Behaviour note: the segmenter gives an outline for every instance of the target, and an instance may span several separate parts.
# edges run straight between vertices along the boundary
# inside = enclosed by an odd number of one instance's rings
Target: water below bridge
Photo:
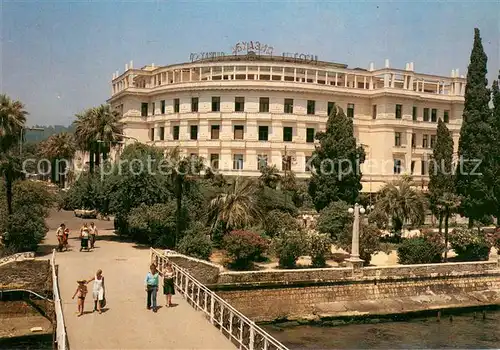
[[[421,318],[406,321],[373,323],[369,324],[354,324],[335,326],[313,326],[305,325],[289,327],[281,327],[277,325],[268,325],[263,327],[272,335],[290,349],[415,349],[430,348],[434,349],[443,348],[498,348],[500,344],[500,311],[486,311],[486,320],[482,320],[482,314],[478,311],[475,318],[472,312],[453,316],[452,322],[449,314],[443,314],[439,323],[435,317]]]

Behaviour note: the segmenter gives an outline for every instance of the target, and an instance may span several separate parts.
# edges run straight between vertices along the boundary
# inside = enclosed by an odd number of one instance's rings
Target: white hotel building
[[[328,114],[334,103],[354,120],[354,131],[357,142],[364,146],[367,157],[361,168],[363,175],[363,192],[375,192],[385,183],[403,174],[412,172],[417,183],[425,189],[428,179],[428,159],[436,139],[436,128],[439,117],[445,121],[452,134],[457,149],[464,102],[465,79],[454,70],[449,77],[424,74],[415,72],[413,63],[407,63],[405,69],[390,68],[388,59],[382,69],[370,64],[370,69],[350,68],[343,64],[311,60],[307,61],[277,56],[247,54],[216,57],[193,62],[161,66],[150,65],[136,70],[130,63],[122,74],[114,73],[112,81],[112,95],[108,102],[121,113],[125,135],[143,142],[166,148],[179,146],[186,155],[197,154],[220,169],[223,174],[260,175],[259,165],[274,164],[282,171],[292,169],[298,177],[307,177],[309,173],[306,164],[315,147],[314,134],[325,129]]]

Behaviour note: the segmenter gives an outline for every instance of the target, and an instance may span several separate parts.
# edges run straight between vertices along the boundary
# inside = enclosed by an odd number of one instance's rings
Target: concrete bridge
[[[105,233],[109,236],[96,242],[96,248],[90,252],[79,252],[79,240],[70,238],[70,251],[54,254],[58,274],[59,294],[68,343],[72,350],[77,349],[236,349],[284,349],[286,348],[194,279],[184,270],[175,266],[177,291],[172,300],[175,306],[167,309],[162,293],[158,292],[158,303],[163,306],[155,313],[146,309],[146,294],[144,290],[144,280],[149,268],[152,250],[136,246],[132,243],[119,242],[113,234]],[[107,306],[102,314],[93,313],[92,284],[88,284],[89,292],[85,302],[85,314],[77,318],[77,300],[72,298],[77,286],[76,280],[93,277],[97,269],[102,269],[105,277]],[[65,349],[62,320],[58,317],[58,349]],[[49,232],[47,239],[55,241],[55,232]],[[162,261],[163,257],[155,255],[155,261]]]

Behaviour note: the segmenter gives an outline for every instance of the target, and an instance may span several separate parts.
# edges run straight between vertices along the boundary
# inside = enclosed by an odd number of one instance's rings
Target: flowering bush
[[[224,247],[228,253],[235,267],[243,268],[247,267],[267,250],[268,246],[268,241],[256,233],[242,230],[236,230],[238,231],[233,231],[224,237],[223,241],[224,243]]]
[[[438,233],[431,231],[424,231],[421,237],[415,237],[403,240],[402,244],[398,248],[398,259],[400,264],[415,264],[436,263],[441,262],[442,254],[445,248],[442,237]]]
[[[330,251],[331,247],[331,241],[327,234],[320,234],[316,232],[311,232],[309,236],[309,253],[311,257],[312,261],[312,267],[324,267],[326,263],[325,255]]]
[[[491,244],[486,238],[483,231],[478,232],[476,229],[463,229],[457,228],[452,231],[450,237],[450,244],[457,255],[459,260],[465,261],[488,260]]]

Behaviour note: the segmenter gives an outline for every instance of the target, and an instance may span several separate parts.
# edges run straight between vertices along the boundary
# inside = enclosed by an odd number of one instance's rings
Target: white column
[[[212,80],[213,74],[213,67],[210,67],[210,73],[209,80]]]
[[[335,86],[338,86],[338,74],[336,71],[335,76]]]
[[[180,69],[179,71],[180,77],[180,81],[182,84],[183,80],[183,69]]]
[[[294,68],[294,82],[296,82],[297,76],[297,70],[298,69]]]
[[[203,80],[202,79],[202,69],[200,66],[199,71],[199,81]]]
[[[354,75],[354,88],[357,88],[357,75]]]
[[[421,89],[422,92],[424,92],[425,88],[425,80],[422,80]]]
[[[305,69],[304,79],[304,83],[305,81],[307,84],[308,71],[309,70]]]
[[[246,66],[246,71],[245,69],[246,73],[245,76],[245,80],[248,80],[248,66]]]
[[[345,80],[344,78],[345,85],[344,83],[345,87],[348,87],[348,76],[346,72],[345,76]]]
[[[373,76],[370,76],[369,89],[372,90],[374,89],[373,78]]]
[[[328,78],[328,71],[326,71],[325,78],[325,84],[328,85],[329,85]]]
[[[285,67],[282,68],[281,81],[285,81]]]
[[[318,70],[316,70],[315,75],[315,82],[317,85],[318,81]]]
[[[366,89],[367,80],[366,76],[364,76],[363,83],[363,88]]]

